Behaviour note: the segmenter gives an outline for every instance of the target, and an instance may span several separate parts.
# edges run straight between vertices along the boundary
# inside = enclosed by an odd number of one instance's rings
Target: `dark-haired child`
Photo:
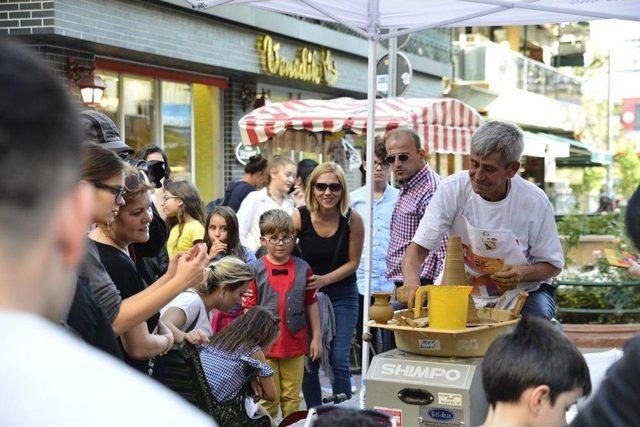
[[[491,344],[484,358],[482,372],[484,389],[489,403],[489,411],[483,427],[496,427],[500,426],[521,427],[529,426],[544,427],[557,427],[566,425],[566,412],[580,398],[591,393],[591,384],[588,367],[583,356],[571,341],[546,320],[532,317],[524,317],[518,324],[513,332],[499,337]]]
[[[209,385],[214,401],[222,405],[241,398],[250,383],[254,390],[259,389],[264,400],[272,400],[276,398],[276,391],[273,379],[274,372],[266,362],[265,354],[278,335],[278,319],[273,316],[266,310],[260,307],[254,307],[241,316],[234,320],[231,326],[212,337],[208,345],[200,347],[200,359],[206,379]],[[222,425],[229,420],[223,418],[229,415],[223,412],[213,416]],[[259,413],[265,414],[261,407]]]
[[[252,294],[246,301],[247,308],[257,304],[266,308],[274,315],[280,317],[280,335],[267,354],[267,360],[275,373],[274,379],[278,395],[275,401],[262,403],[274,419],[281,407],[283,418],[298,410],[301,402],[300,394],[304,372],[304,356],[307,352],[308,342],[307,324],[310,325],[312,337],[308,352],[313,361],[321,356],[322,350],[320,322],[315,290],[306,290],[307,279],[312,275],[310,267],[304,260],[290,255],[295,241],[293,219],[284,211],[275,209],[267,211],[261,215],[259,223],[261,244],[267,248],[267,254],[254,262],[251,266],[255,273],[256,278],[249,288]]]
[[[256,258],[253,252],[240,244],[238,221],[235,213],[231,207],[227,206],[216,206],[208,215],[205,222],[206,232],[204,238],[211,259],[216,260],[228,255],[234,256],[242,260],[248,264],[256,260]],[[222,311],[218,311],[211,317],[211,329],[213,333],[217,333],[229,325],[236,318],[244,312],[243,307],[239,305],[226,313]]]

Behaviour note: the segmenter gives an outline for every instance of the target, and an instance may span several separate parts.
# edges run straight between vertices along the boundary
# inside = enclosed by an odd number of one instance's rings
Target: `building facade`
[[[34,46],[76,93],[77,88],[67,72],[71,63],[94,69],[107,85],[102,101],[96,108],[114,119],[127,143],[137,149],[152,143],[164,148],[178,177],[191,180],[197,185],[206,202],[220,196],[226,183],[241,176],[242,166],[235,153],[240,140],[237,123],[242,116],[261,101],[265,93],[273,102],[289,99],[352,97],[361,98],[366,95],[367,45],[365,40],[339,26],[295,18],[244,6],[222,7],[203,12],[193,10],[186,2],[179,0],[66,0],[46,1],[6,0],[0,3],[0,35],[15,36]],[[406,53],[414,71],[406,97],[442,97],[442,78],[452,74],[450,30],[429,30],[412,39]]]

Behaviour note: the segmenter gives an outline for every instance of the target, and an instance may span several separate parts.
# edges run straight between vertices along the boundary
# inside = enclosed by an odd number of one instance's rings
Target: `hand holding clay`
[[[522,274],[521,270],[518,266],[514,266],[505,264],[502,270],[491,275],[490,277],[497,282],[498,290],[502,293],[515,288],[517,284],[522,281]]]

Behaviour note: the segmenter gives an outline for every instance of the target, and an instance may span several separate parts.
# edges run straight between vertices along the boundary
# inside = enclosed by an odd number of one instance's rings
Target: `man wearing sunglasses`
[[[472,138],[469,170],[452,175],[440,183],[404,257],[402,271],[406,282],[416,287],[422,261],[435,249],[439,247],[441,236],[445,234],[460,236],[467,245],[465,260],[467,271],[474,286],[473,295],[476,306],[492,304],[498,308],[509,309],[514,306],[521,291],[526,291],[529,295],[522,310],[523,314],[552,318],[555,314],[554,287],[550,282],[563,268],[564,258],[551,205],[547,196],[541,189],[517,175],[524,146],[524,135],[516,125],[492,120],[476,130]]]
[[[412,273],[409,283],[403,275],[402,262],[406,251],[418,228],[420,221],[428,207],[432,197],[440,182],[440,178],[429,166],[425,161],[426,151],[422,147],[420,137],[416,132],[410,129],[396,129],[388,134],[385,140],[386,149],[387,153],[385,163],[389,164],[401,186],[400,192],[391,218],[389,247],[387,261],[386,277],[395,282],[396,287],[408,285],[413,289],[420,285],[431,284],[442,270],[446,244],[445,239],[441,239],[436,249],[422,259],[421,266],[417,267],[418,274]],[[396,303],[395,309],[405,308],[402,304]]]

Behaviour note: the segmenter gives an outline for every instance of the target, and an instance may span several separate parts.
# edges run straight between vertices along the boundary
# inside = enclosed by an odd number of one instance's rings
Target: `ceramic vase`
[[[391,292],[376,292],[371,294],[374,298],[374,302],[369,311],[370,319],[374,320],[377,323],[385,324],[393,318],[394,312],[393,308],[390,302]]]

